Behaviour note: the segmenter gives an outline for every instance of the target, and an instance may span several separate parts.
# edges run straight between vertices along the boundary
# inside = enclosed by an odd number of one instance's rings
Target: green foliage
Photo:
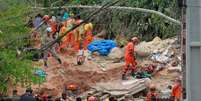
[[[158,36],[162,38],[166,38],[174,36],[180,31],[180,26],[174,24],[163,18],[153,14],[146,13],[135,11],[115,10],[109,10],[108,8],[108,10],[100,14],[93,20],[92,21],[95,25],[95,33],[97,33],[104,29],[108,30],[108,38],[112,38],[116,35],[122,33],[126,35],[124,36],[132,36],[136,35],[140,37],[141,37],[142,40],[149,40],[154,38],[152,37]],[[149,9],[161,12],[162,13],[175,19],[179,20],[181,15],[180,10],[177,5],[177,0],[122,0],[119,4],[119,6],[132,7],[136,7]],[[102,5],[106,3],[115,0],[68,0],[68,2],[64,5]],[[95,9],[80,9],[76,8],[78,9],[69,9],[69,11],[76,13],[77,13],[88,12],[81,15],[83,19],[93,11]],[[52,3],[60,0],[48,0],[52,2],[49,3]],[[39,6],[41,2],[41,0],[37,0]],[[58,5],[54,5],[56,6],[60,6],[59,3]]]
[[[30,12],[29,7],[22,2],[23,3],[18,3],[17,0],[3,0],[5,1],[0,1],[0,6],[1,4],[6,5],[2,8],[5,10],[0,11],[0,29],[3,33],[0,33],[0,82],[0,93],[6,93],[8,86],[13,85],[21,84],[26,87],[31,85],[33,83],[37,83],[37,77],[34,77],[33,72],[32,61],[22,57],[27,57],[32,54],[28,53],[22,53],[21,57],[17,57],[16,54],[16,48],[22,47],[25,45],[29,44],[27,40],[16,40],[17,37],[27,35],[30,30],[30,29],[26,27],[25,28],[27,12],[28,13]],[[11,45],[7,44],[12,41],[14,40],[15,40]]]
[[[108,37],[111,38],[118,34],[122,33],[129,37],[129,36],[133,36],[136,35],[142,39],[143,40],[149,40],[154,38],[152,37],[158,36],[162,38],[166,38],[174,36],[179,32],[180,28],[180,26],[173,24],[175,23],[170,22],[163,18],[157,15],[141,12],[135,11],[115,10],[109,10],[108,8],[108,10],[98,15],[92,22],[95,23],[95,32],[99,32],[103,29],[105,29],[109,32]],[[132,7],[136,7],[149,9],[161,12],[169,16],[178,20],[180,19],[180,10],[177,5],[177,0],[124,0],[126,1],[121,1],[120,6]],[[113,0],[80,0],[82,1],[78,4],[87,5],[93,5],[95,4],[100,5]],[[87,10],[79,9],[80,12],[84,12],[88,11],[90,12],[90,10],[86,9]],[[82,14],[82,18],[85,18],[89,13]]]
[[[11,84],[16,85],[18,83],[24,84],[26,86],[30,86],[31,80],[32,77],[33,79],[31,61],[27,60],[23,60],[16,58],[16,53],[15,51],[7,50],[3,50],[2,52],[1,50],[0,57],[1,60],[0,65],[0,80],[4,82],[1,82],[0,85],[8,85],[6,84],[13,83]],[[3,86],[3,87],[0,86],[0,90],[2,90],[2,89],[6,91],[7,86]]]

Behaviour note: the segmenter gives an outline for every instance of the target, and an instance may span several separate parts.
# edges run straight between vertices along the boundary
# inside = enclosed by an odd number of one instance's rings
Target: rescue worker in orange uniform
[[[146,101],[159,101],[157,100],[158,98],[158,93],[156,91],[156,86],[153,84],[152,83],[149,87],[149,92],[148,92],[146,97]]]
[[[131,74],[134,74],[136,70],[136,67],[137,63],[135,59],[134,53],[135,49],[134,50],[136,44],[137,45],[139,43],[139,39],[137,37],[133,37],[133,38],[128,41],[130,41],[127,45],[125,49],[125,60],[126,64],[123,70],[122,79],[122,80],[126,80],[127,78],[126,77],[126,73],[130,70],[131,70]]]
[[[53,38],[57,30],[57,24],[55,20],[55,19],[52,18],[47,15],[46,14],[43,18],[43,22],[44,20],[48,26],[51,27],[52,32],[51,32],[53,36]]]
[[[61,42],[61,44],[58,50],[60,53],[61,49],[64,49],[65,48],[73,45],[73,32],[72,31],[70,32],[64,37],[63,38]],[[73,25],[72,26],[73,22],[73,19],[71,18],[70,17],[67,21],[62,23],[62,26],[59,33],[61,37],[63,34],[66,34],[64,33],[71,29]]]
[[[52,30],[52,34],[54,39],[56,38],[57,26],[56,20],[52,18],[48,21],[48,23]]]
[[[92,23],[87,23],[89,24],[85,24],[84,27],[85,32],[84,35],[85,36],[84,39],[83,46],[84,50],[86,50],[88,45],[93,41],[93,37],[92,33],[93,27]]]
[[[174,100],[175,101],[181,101],[182,97],[182,84],[180,79],[178,77],[175,81],[175,85],[174,83],[171,95]]]
[[[83,24],[81,25],[73,31],[74,37],[74,48],[77,52],[80,48],[80,44],[82,37],[81,39],[81,35],[83,35],[84,31],[84,25]],[[78,15],[77,17],[75,17],[74,25],[75,23],[75,25],[79,25],[83,20],[82,21]]]
[[[74,43],[74,38],[73,31],[72,31],[68,33],[66,37],[66,40],[68,44],[67,45],[68,47],[72,47]],[[73,27],[74,19],[73,18],[69,18],[67,21],[67,30],[69,30]]]
[[[67,30],[66,26],[66,22],[63,22],[62,25],[61,30],[60,28],[59,36],[62,36],[64,33],[65,35],[65,33]],[[61,40],[60,45],[57,51],[60,52],[61,52],[61,49],[65,48],[66,44],[65,42],[66,38],[67,37],[65,37]]]

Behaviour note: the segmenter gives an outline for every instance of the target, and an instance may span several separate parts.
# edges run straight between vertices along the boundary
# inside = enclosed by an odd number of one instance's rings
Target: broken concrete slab
[[[99,83],[95,85],[97,86],[92,87],[98,91],[102,91],[103,92],[108,93],[114,96],[119,96],[127,94],[132,94],[132,95],[137,93],[146,89],[145,80],[146,79],[136,79],[132,80],[122,81],[120,80],[112,81],[105,83]]]

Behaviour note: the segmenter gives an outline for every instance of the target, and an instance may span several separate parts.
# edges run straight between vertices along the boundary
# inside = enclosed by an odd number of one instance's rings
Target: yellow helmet
[[[92,30],[93,28],[93,24],[91,23],[86,24],[84,25],[84,29],[87,31],[88,30]]]

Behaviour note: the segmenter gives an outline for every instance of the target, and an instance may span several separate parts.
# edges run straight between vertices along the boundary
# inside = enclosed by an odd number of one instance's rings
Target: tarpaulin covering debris
[[[114,49],[112,48],[117,47],[117,45],[115,41],[111,40],[96,40],[94,41],[88,45],[88,50],[92,52],[98,52],[100,55],[105,56],[106,56],[110,53],[111,49]]]

